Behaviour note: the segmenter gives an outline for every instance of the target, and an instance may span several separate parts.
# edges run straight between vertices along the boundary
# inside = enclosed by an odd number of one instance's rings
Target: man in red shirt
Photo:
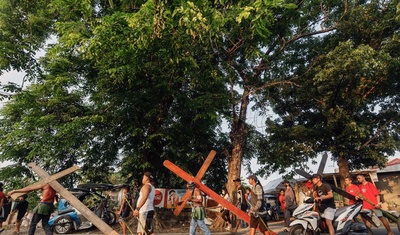
[[[382,222],[388,233],[388,235],[394,235],[387,220],[384,218],[381,210],[378,210],[382,207],[381,204],[380,199],[379,192],[375,186],[375,185],[365,179],[365,176],[361,174],[358,174],[357,177],[358,182],[360,183],[359,188],[361,193],[364,197],[370,201],[371,202],[367,202],[367,200],[363,200],[363,209],[364,211],[368,211],[369,213],[373,212]],[[364,220],[364,223],[369,227],[371,227],[371,225],[368,221]]]
[[[5,217],[5,214],[3,206],[4,206],[6,198],[4,193],[3,192],[3,183],[0,182],[0,217],[1,215],[0,222],[0,233],[4,231],[4,228],[2,228],[3,220],[4,222],[6,218],[3,218]],[[4,217],[2,216],[4,215]]]
[[[358,186],[352,183],[353,179],[353,177],[349,175],[348,174],[345,178],[345,182],[344,180],[346,186],[345,188],[346,192],[347,192],[355,197],[359,198],[358,197],[358,193],[360,193],[360,190]],[[355,201],[350,199],[349,198],[349,203],[347,204],[351,205],[355,204]]]

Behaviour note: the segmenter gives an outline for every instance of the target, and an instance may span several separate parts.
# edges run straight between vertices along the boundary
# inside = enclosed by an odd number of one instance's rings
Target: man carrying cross
[[[391,229],[390,225],[388,221],[383,215],[382,211],[380,210],[381,208],[380,198],[378,189],[376,188],[374,184],[366,180],[364,175],[362,174],[358,174],[357,177],[358,182],[360,183],[359,186],[360,191],[364,199],[363,202],[363,206],[361,210],[366,211],[370,214],[373,212],[379,218],[386,229],[388,234],[389,235],[394,235]],[[370,223],[364,220],[364,224],[365,222],[368,227],[372,227]],[[355,198],[358,199],[358,197]]]
[[[189,235],[195,235],[196,231],[196,228],[198,225],[205,235],[211,235],[211,233],[204,221],[206,214],[205,215],[205,210],[203,206],[203,198],[201,194],[201,191],[199,190],[194,182],[188,182],[186,186],[188,189],[192,191],[191,196],[187,201],[191,204],[192,208],[192,218],[190,224]]]
[[[54,202],[56,198],[56,191],[48,184],[43,185],[45,186],[39,185],[31,185],[21,189],[9,191],[8,195],[10,196],[15,193],[22,193],[26,194],[32,191],[42,189],[42,198],[40,202],[33,211],[34,213],[29,229],[28,235],[34,235],[36,229],[36,225],[42,220],[42,226],[44,231],[46,235],[52,235],[52,229],[48,223],[51,214],[54,210]]]

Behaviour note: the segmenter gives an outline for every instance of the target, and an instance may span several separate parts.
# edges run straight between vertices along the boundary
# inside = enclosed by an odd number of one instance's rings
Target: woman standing
[[[280,209],[283,213],[285,210],[285,191],[284,189],[280,189],[279,193],[278,200],[280,204]],[[285,227],[287,227],[286,224]]]
[[[222,212],[221,217],[222,217],[224,221],[228,223],[228,225],[225,229],[228,231],[232,230],[231,229],[231,223],[229,210],[227,208],[223,207],[224,208],[220,211]],[[221,196],[226,200],[229,202],[231,201],[230,198],[229,194],[226,187],[223,187],[222,190]]]

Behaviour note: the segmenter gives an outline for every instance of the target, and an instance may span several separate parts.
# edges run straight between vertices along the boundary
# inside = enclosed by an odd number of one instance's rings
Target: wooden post
[[[117,235],[119,234],[115,231],[106,223],[94,213],[89,209],[78,199],[59,183],[56,181],[51,181],[47,183],[64,198],[87,219],[95,225],[103,234],[110,235]],[[31,167],[34,172],[41,177],[45,179],[52,177],[41,168],[34,163],[29,163],[28,166]]]
[[[338,203],[339,203],[338,207],[342,207],[344,204],[344,198],[341,196],[343,195],[337,194],[338,196]],[[339,186],[338,185],[337,179],[335,174],[333,174],[333,177],[334,183],[337,188],[342,188]]]

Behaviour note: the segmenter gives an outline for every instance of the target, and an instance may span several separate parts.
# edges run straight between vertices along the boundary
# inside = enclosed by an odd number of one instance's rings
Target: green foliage
[[[384,6],[376,2],[372,2],[354,7],[344,20],[339,24],[337,33],[321,38],[318,43],[310,44],[304,40],[303,49],[294,57],[298,61],[288,57],[288,61],[300,62],[297,70],[288,76],[299,85],[269,89],[268,97],[278,117],[267,121],[268,140],[262,142],[265,151],[261,159],[261,164],[270,164],[276,169],[283,169],[288,166],[308,168],[301,163],[310,158],[314,158],[319,153],[326,151],[331,152],[335,160],[344,159],[348,164],[349,170],[360,169],[376,165],[383,166],[388,156],[392,156],[399,147],[398,123],[399,119],[398,95],[399,87],[396,78],[399,71],[398,42],[396,32],[400,25],[394,21],[396,1]],[[280,156],[278,163],[273,156]],[[305,48],[313,48],[308,53]],[[301,57],[310,59],[304,62]]]
[[[241,169],[231,167],[257,156],[259,164],[266,166],[259,172],[265,174],[291,166],[301,166],[309,159],[324,151],[331,151],[336,158],[344,157],[356,168],[372,164],[383,164],[386,156],[398,149],[397,103],[399,59],[398,21],[395,13],[399,1],[358,3],[309,1],[299,2],[275,0],[237,1],[133,1],[129,0],[81,1],[74,0],[28,1],[0,0],[1,7],[0,16],[0,68],[2,72],[12,69],[26,72],[27,79],[36,82],[23,91],[12,85],[4,88],[18,92],[2,110],[0,126],[0,160],[12,160],[19,171],[4,170],[10,184],[14,184],[12,177],[33,177],[24,164],[34,161],[51,174],[78,163],[82,168],[79,178],[74,174],[65,178],[67,186],[80,182],[107,183],[116,180],[130,182],[140,179],[144,171],[151,170],[158,178],[157,186],[182,187],[183,181],[161,165],[165,159],[171,160],[194,176],[210,150],[217,149],[218,154],[204,180],[213,188],[220,188],[225,182],[226,174],[238,174]],[[263,136],[248,122],[247,113],[250,108],[263,115],[268,113],[268,104],[278,116],[267,119],[267,135]],[[229,120],[230,136],[220,129],[223,120]],[[45,49],[45,56],[36,61],[35,51]],[[54,38],[47,48],[42,47],[50,35]]]
[[[81,179],[74,177],[74,183],[81,181],[108,183],[110,174],[118,170],[125,181],[130,182],[141,178],[144,171],[151,170],[159,179],[158,186],[172,186],[182,185],[181,181],[170,181],[172,173],[161,165],[165,158],[174,161],[179,165],[188,162],[187,171],[195,174],[208,152],[213,148],[218,136],[214,129],[220,124],[220,118],[217,113],[225,109],[228,99],[221,74],[214,66],[214,58],[209,55],[209,48],[201,41],[189,40],[193,35],[179,35],[170,33],[180,23],[162,18],[170,15],[172,11],[162,1],[157,5],[152,1],[144,2],[137,10],[121,11],[115,1],[112,6],[101,3],[93,4],[87,1],[51,1],[49,11],[56,15],[54,27],[58,40],[49,49],[41,64],[46,72],[39,79],[39,83],[16,95],[3,110],[1,151],[3,160],[13,160],[22,165],[33,160],[51,174],[74,164],[82,165]],[[158,28],[154,30],[154,25],[165,24]],[[148,21],[150,15],[155,21]],[[189,25],[184,31],[190,32]]]

